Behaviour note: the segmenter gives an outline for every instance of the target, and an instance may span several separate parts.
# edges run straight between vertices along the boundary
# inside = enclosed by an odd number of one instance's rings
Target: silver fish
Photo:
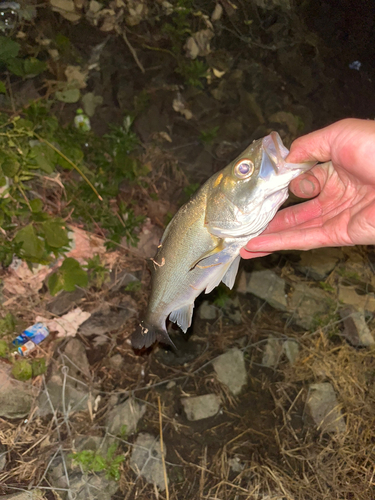
[[[185,333],[191,324],[195,298],[202,292],[209,293],[222,281],[231,289],[234,284],[240,260],[239,250],[251,239],[263,232],[282,204],[288,196],[288,186],[291,180],[312,167],[315,163],[292,164],[284,162],[289,151],[284,146],[278,133],[272,131],[270,135],[255,141],[240,155],[226,167],[212,176],[175,215],[165,230],[156,257],[152,259],[153,265],[152,287],[148,305],[144,318],[132,336],[132,346],[137,349],[151,346],[156,340],[173,346],[166,329],[166,319],[177,323]]]

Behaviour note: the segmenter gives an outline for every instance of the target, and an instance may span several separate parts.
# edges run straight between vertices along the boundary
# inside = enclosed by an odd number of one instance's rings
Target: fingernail
[[[305,179],[303,179],[300,184],[300,189],[303,194],[308,195],[312,195],[315,191],[315,187],[314,183],[309,180]]]

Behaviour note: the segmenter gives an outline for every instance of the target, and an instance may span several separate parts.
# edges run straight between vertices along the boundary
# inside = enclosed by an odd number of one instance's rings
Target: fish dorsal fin
[[[191,325],[194,303],[183,306],[176,310],[171,312],[169,318],[171,322],[177,323],[184,332],[184,334]]]
[[[238,270],[240,261],[240,255],[238,255],[232,263],[222,279],[223,283],[230,289],[232,289],[234,285]]]

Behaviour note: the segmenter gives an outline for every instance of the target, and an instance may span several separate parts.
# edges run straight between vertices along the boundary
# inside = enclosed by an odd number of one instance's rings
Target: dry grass
[[[201,499],[206,500],[374,500],[375,391],[374,387],[375,357],[370,349],[355,349],[338,337],[327,338],[326,330],[300,335],[288,333],[300,343],[300,355],[292,367],[284,358],[276,371],[260,367],[264,345],[270,332],[276,337],[285,340],[286,336],[284,320],[273,314],[272,319],[264,305],[240,326],[230,326],[221,318],[213,325],[197,325],[194,341],[201,345],[200,355],[185,365],[165,366],[155,352],[150,356],[136,356],[125,341],[132,329],[132,323],[125,327],[100,353],[87,339],[83,339],[92,363],[92,381],[101,386],[101,400],[98,407],[74,413],[61,412],[42,419],[33,411],[26,419],[15,421],[0,420],[0,442],[7,446],[9,465],[0,474],[0,493],[10,493],[18,488],[39,487],[50,499],[53,490],[49,480],[49,472],[54,460],[59,459],[66,465],[66,457],[74,449],[76,437],[87,435],[106,436],[105,417],[112,397],[132,395],[147,404],[147,412],[139,428],[160,438],[167,448],[165,468],[169,478],[168,488],[162,492],[147,484],[129,468],[129,459],[135,438],[114,436],[124,457],[116,499],[161,500]],[[305,404],[309,383],[331,382],[346,420],[346,431],[341,434],[324,434],[305,418]],[[211,363],[220,354],[235,344],[244,350],[249,368],[249,386],[237,399],[215,379]],[[181,396],[211,393],[217,393],[223,402],[223,413],[208,421],[191,423],[186,420],[179,402]],[[25,322],[29,321],[34,311],[43,309],[43,304],[34,297],[24,299]],[[107,358],[119,351],[125,360],[125,369],[116,372],[108,366]],[[49,363],[59,362],[61,370],[69,360],[55,354],[52,342],[45,350]],[[54,499],[71,493],[69,485],[71,471],[66,467],[67,488],[54,491]],[[90,304],[109,299],[104,291],[89,297]],[[45,387],[41,376],[34,384]],[[173,380],[174,386],[167,390],[166,385]],[[138,302],[144,302],[141,294]]]

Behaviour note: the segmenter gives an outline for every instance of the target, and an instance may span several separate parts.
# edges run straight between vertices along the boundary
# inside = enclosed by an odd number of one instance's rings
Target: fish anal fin
[[[238,255],[231,264],[225,274],[222,280],[225,285],[230,289],[232,289],[234,285],[238,270],[240,261],[240,255]]]
[[[204,260],[217,254],[221,252],[225,249],[225,244],[223,239],[220,239],[218,245],[212,249],[208,251],[202,255],[191,265],[190,270],[194,269],[196,266]],[[220,262],[216,263],[213,263],[208,266],[220,264]]]
[[[178,309],[171,312],[169,316],[170,321],[177,323],[180,328],[186,333],[187,329],[190,327],[193,313],[194,303],[193,303],[182,306]]]
[[[175,346],[169,336],[166,330],[161,328],[157,328],[146,322],[142,321],[133,333],[131,337],[132,347],[135,349],[139,350],[143,348],[148,348],[157,341],[161,343],[169,345],[175,348]]]

